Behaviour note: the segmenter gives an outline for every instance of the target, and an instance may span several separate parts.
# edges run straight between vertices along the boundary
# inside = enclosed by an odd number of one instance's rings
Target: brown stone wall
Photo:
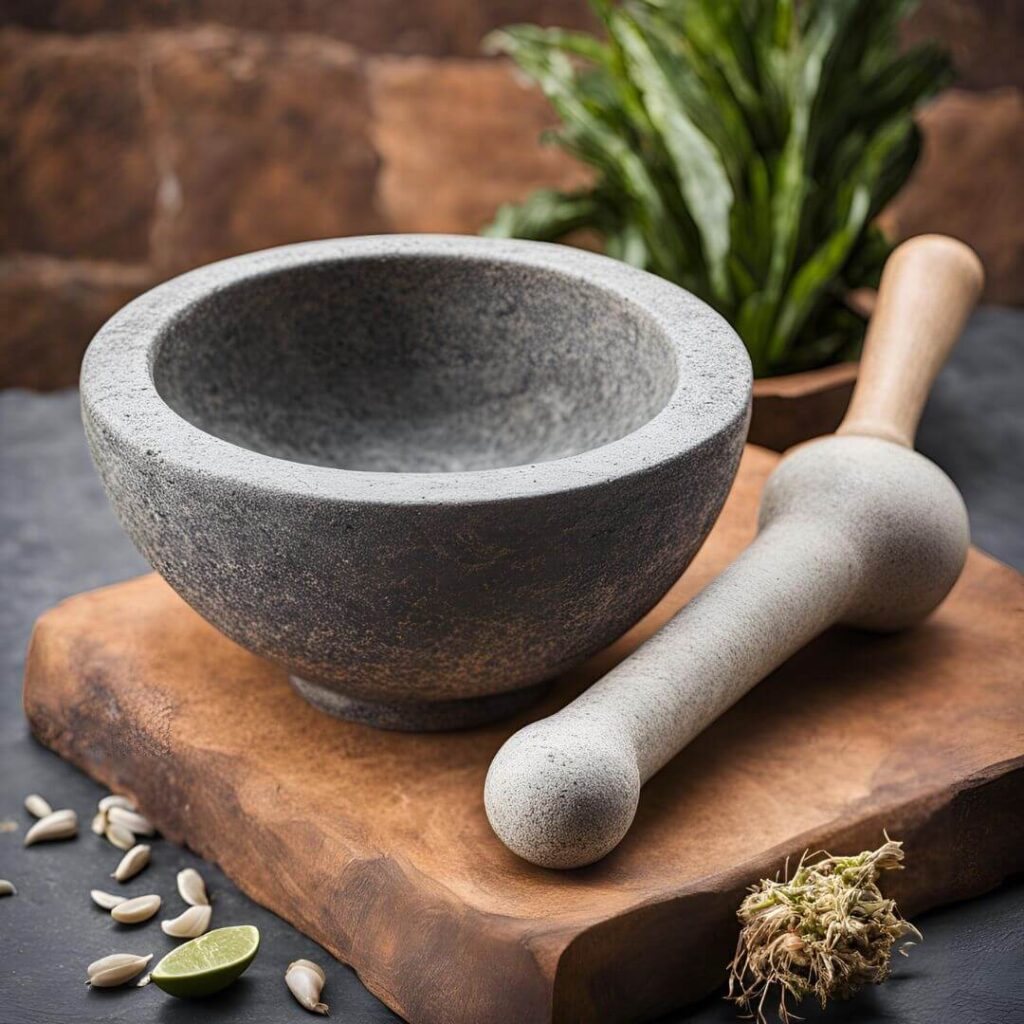
[[[0,235],[0,386],[56,387],[75,382],[81,352],[100,323],[137,292],[186,268],[239,252],[309,238],[383,231],[476,231],[503,201],[520,197],[539,185],[572,186],[585,180],[587,173],[558,151],[538,145],[537,136],[554,121],[544,100],[500,62],[480,58],[479,41],[490,28],[520,20],[577,26],[587,24],[586,0],[0,0],[0,126],[3,184]],[[1024,28],[1017,0],[927,0],[907,29],[910,37],[944,36],[955,50],[961,69],[960,87],[925,112],[926,155],[911,185],[886,216],[900,234],[947,229],[975,243],[989,267],[993,300],[1024,302],[1024,213],[1018,181],[1024,135],[1019,54]]]
[[[969,241],[976,248],[985,265],[987,280],[985,301],[1024,305],[1024,92],[1019,88],[1008,87],[980,92],[952,89],[924,111],[921,118],[926,145],[911,180],[882,216],[884,226],[898,238],[929,231],[940,230]]]

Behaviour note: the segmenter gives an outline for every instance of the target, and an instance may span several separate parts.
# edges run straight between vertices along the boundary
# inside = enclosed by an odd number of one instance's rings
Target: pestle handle
[[[867,333],[857,384],[847,413],[836,433],[843,435],[867,435],[912,448],[917,426],[934,379],[949,355],[982,291],[984,275],[980,260],[971,248],[956,239],[940,235],[923,235],[908,240],[895,249],[883,269],[876,306]]]
[[[528,725],[512,736],[496,754],[485,781],[485,807],[492,827],[507,847],[528,861],[550,868],[576,867],[597,861],[617,845],[633,822],[641,786],[679,751],[772,670],[843,615],[854,580],[848,570],[849,557],[835,557],[843,542],[830,531],[812,531],[800,516],[765,528],[743,554],[643,645],[558,713]]]
[[[637,809],[641,786],[674,755],[774,668],[836,621],[881,630],[899,629],[926,616],[948,593],[963,567],[969,536],[963,501],[949,479],[911,447],[930,385],[957,338],[983,284],[980,264],[971,249],[950,238],[923,236],[899,247],[886,265],[854,399],[839,433],[862,436],[819,439],[788,454],[768,479],[762,501],[758,536],[742,555],[635,652],[559,712],[521,728],[497,751],[485,781],[484,806],[495,833],[516,854],[543,867],[570,868],[592,863],[612,850],[628,831]]]

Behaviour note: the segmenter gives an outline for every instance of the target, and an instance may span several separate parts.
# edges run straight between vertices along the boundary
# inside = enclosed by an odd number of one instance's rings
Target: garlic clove
[[[121,859],[111,876],[119,882],[125,882],[136,876],[150,862],[151,847],[145,844],[140,844],[131,847]]]
[[[49,803],[42,796],[33,793],[26,797],[24,801],[24,808],[37,819],[45,818],[53,813],[53,809]]]
[[[111,844],[120,849],[127,851],[131,849],[135,845],[135,838],[133,833],[123,826],[108,821],[108,823],[104,833],[106,838]]]
[[[87,983],[94,987],[115,987],[123,984],[135,977],[142,971],[152,958],[152,953],[144,957],[131,954],[112,954],[90,964],[87,968]]]
[[[98,803],[98,810],[104,814],[114,807],[120,807],[132,811],[136,810],[136,804],[131,798],[121,795],[111,794],[101,799]]]
[[[136,835],[152,836],[155,832],[155,828],[149,820],[135,811],[118,806],[113,806],[106,811],[108,822],[119,826]]]
[[[26,847],[39,842],[60,840],[73,837],[77,831],[77,815],[75,811],[70,809],[63,809],[54,812],[39,820],[29,829],[24,838],[24,843]]]
[[[186,868],[177,873],[177,888],[183,900],[191,906],[204,906],[210,903],[202,876],[194,868]]]
[[[127,901],[127,897],[119,896],[97,889],[90,890],[90,898],[100,907],[109,911]]]
[[[120,924],[136,924],[144,922],[153,916],[159,911],[161,904],[161,896],[154,894],[129,899],[112,908],[110,912],[112,918]]]
[[[209,926],[212,914],[212,908],[207,905],[199,905],[190,907],[176,918],[162,921],[161,928],[164,933],[174,938],[182,938],[191,939],[203,934]]]
[[[285,982],[295,999],[305,1009],[316,1014],[327,1015],[330,1007],[319,999],[326,980],[324,972],[316,963],[303,959],[290,963],[285,973]]]

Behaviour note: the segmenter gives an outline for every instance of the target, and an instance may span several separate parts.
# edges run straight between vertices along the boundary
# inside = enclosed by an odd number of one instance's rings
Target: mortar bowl
[[[749,416],[751,372],[745,349],[721,316],[676,286],[606,257],[548,244],[448,236],[393,235],[312,242],[237,257],[187,273],[135,299],[104,326],[89,346],[81,374],[83,417],[92,456],[120,522],[148,561],[197,612],[242,647],[285,666],[299,692],[325,711],[381,727],[417,730],[468,727],[511,713],[533,698],[555,675],[614,640],[658,601],[689,563],[720,511],[738,465]]]

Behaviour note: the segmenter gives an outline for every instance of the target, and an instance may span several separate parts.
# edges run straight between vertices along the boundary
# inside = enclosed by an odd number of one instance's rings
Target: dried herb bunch
[[[898,22],[916,3],[901,0],[591,0],[604,29],[603,36],[519,24],[491,34],[488,48],[508,54],[543,90],[562,122],[548,137],[595,170],[594,186],[570,193],[547,189],[500,209],[486,234],[554,241],[582,228],[597,232],[607,253],[666,278],[704,298],[732,323],[750,351],[756,377],[811,368],[855,355],[863,334],[863,319],[844,302],[849,290],[875,285],[890,246],[872,221],[906,181],[918,155],[919,139],[913,120],[914,109],[951,79],[947,55],[931,46],[900,48]]]
[[[730,973],[728,996],[749,1016],[765,1023],[765,1007],[774,990],[778,990],[778,1016],[784,1024],[792,1019],[787,1002],[791,997],[795,1004],[813,993],[824,1008],[829,998],[847,998],[864,985],[882,983],[889,975],[893,945],[910,935],[920,940],[921,934],[901,916],[894,901],[883,897],[876,882],[883,870],[902,870],[902,843],[887,838],[880,848],[844,858],[823,854],[820,860],[808,864],[806,854],[789,880],[763,880],[752,888],[737,912],[742,928]],[[898,950],[902,955],[913,942],[905,941]]]

